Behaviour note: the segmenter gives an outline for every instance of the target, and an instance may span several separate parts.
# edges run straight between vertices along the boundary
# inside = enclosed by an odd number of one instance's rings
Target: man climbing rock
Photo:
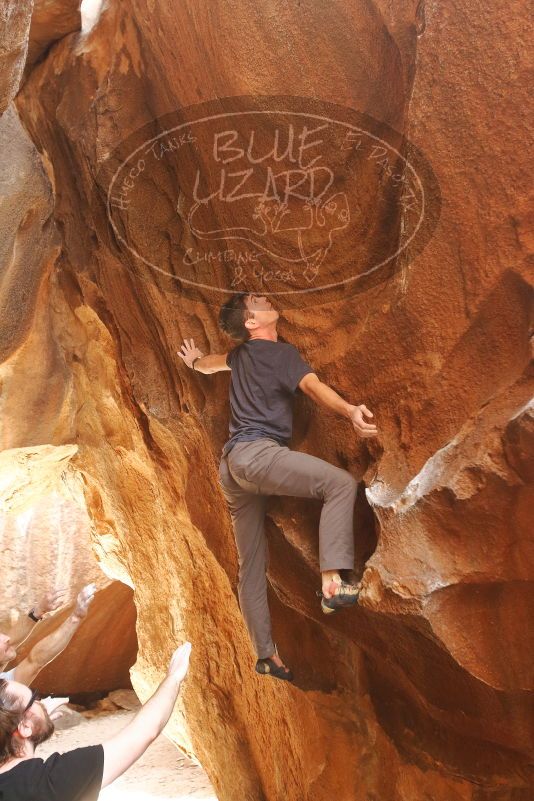
[[[322,610],[327,614],[356,603],[359,587],[342,579],[341,573],[354,569],[353,512],[358,483],[349,473],[314,456],[291,450],[288,445],[292,432],[292,399],[298,388],[320,405],[347,418],[361,437],[376,437],[378,427],[367,419],[374,417],[366,406],[349,404],[320,380],[293,345],[279,341],[277,331],[278,313],[266,297],[248,293],[241,293],[233,296],[220,310],[219,323],[222,330],[241,343],[227,354],[204,355],[191,340],[185,340],[178,354],[189,368],[207,374],[231,369],[230,402],[230,437],[224,447],[220,465],[220,482],[230,510],[238,552],[240,569],[238,590],[241,609],[258,657],[256,672],[291,681],[292,674],[279,657],[272,639],[266,580],[267,546],[264,528],[266,505],[269,496],[280,495],[320,499],[324,502],[319,527],[319,557],[322,580]]]

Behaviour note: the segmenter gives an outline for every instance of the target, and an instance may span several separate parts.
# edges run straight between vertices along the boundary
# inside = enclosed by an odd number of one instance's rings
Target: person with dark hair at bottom
[[[184,643],[172,656],[166,676],[150,699],[141,708],[129,724],[103,744],[79,748],[62,754],[54,753],[44,761],[35,756],[35,749],[54,734],[54,726],[37,693],[26,686],[15,681],[0,680],[0,800],[5,801],[96,801],[101,789],[107,786],[127,770],[159,735],[170,718],[181,684],[187,673],[191,648],[190,643]]]
[[[272,494],[321,499],[323,503],[319,530],[319,557],[322,580],[321,605],[325,615],[356,603],[360,587],[347,579],[354,567],[353,514],[358,483],[348,472],[312,455],[294,451],[287,447],[292,433],[292,402],[295,391],[301,390],[319,404],[347,418],[360,437],[375,437],[378,431],[367,406],[348,403],[318,378],[312,367],[302,359],[296,347],[279,339],[277,329],[279,314],[265,296],[239,292],[221,307],[219,326],[240,344],[228,353],[204,355],[191,339],[184,341],[178,354],[188,367],[205,374],[231,369],[230,398],[230,437],[223,449],[219,472],[220,482],[230,510],[238,552],[240,568],[238,590],[241,609],[257,654],[256,672],[285,680],[293,680],[292,672],[283,664],[272,639],[266,580],[267,550],[264,527],[267,498]]]

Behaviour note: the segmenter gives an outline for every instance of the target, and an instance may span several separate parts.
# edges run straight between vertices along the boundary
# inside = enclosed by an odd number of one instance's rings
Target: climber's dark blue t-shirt
[[[226,362],[231,369],[230,404],[230,438],[223,448],[223,457],[227,454],[236,442],[268,437],[276,440],[282,445],[287,445],[292,435],[292,400],[299,383],[305,375],[314,371],[301,357],[296,347],[286,342],[255,339],[244,342],[228,353]]]

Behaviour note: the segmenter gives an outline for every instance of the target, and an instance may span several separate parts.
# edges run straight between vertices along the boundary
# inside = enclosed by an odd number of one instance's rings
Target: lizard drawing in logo
[[[233,226],[208,230],[203,230],[195,225],[194,218],[199,208],[207,204],[202,201],[196,202],[191,208],[187,217],[187,222],[192,233],[201,239],[214,240],[222,239],[226,240],[237,239],[246,240],[265,253],[276,259],[304,265],[303,276],[308,283],[312,283],[318,275],[320,267],[332,246],[335,234],[346,228],[350,221],[350,210],[345,192],[337,192],[324,200],[320,197],[306,200],[294,197],[291,204],[272,198],[262,197],[253,208],[252,217],[257,227]],[[280,247],[273,249],[275,243],[289,245],[296,254],[293,258],[284,254]],[[177,211],[181,214],[180,204],[183,196],[178,201]]]

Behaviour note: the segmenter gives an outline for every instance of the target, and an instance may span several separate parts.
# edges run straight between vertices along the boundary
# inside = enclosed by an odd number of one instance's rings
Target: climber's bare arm
[[[354,405],[348,403],[332,389],[321,381],[315,373],[307,373],[299,383],[299,388],[318,404],[347,418],[351,421],[356,432],[362,437],[372,437],[377,435],[378,431],[375,424],[368,422],[367,418],[372,418],[373,414],[369,411],[365,405]]]
[[[15,669],[14,679],[18,682],[29,685],[37,675],[48,663],[54,659],[66,648],[82,621],[86,616],[96,589],[94,585],[90,584],[83,588],[78,595],[74,611],[57,629],[34,645],[27,657],[18,664]]]
[[[58,590],[53,590],[45,594],[39,602],[33,606],[32,611],[34,617],[40,620],[45,615],[57,610],[63,603],[65,599],[65,588]],[[9,633],[12,647],[16,648],[25,641],[36,625],[36,621],[27,614],[21,614],[18,620]]]
[[[210,354],[212,355],[207,355],[200,358],[195,363],[194,370],[206,374],[214,373],[220,371],[227,371],[231,369],[226,363],[227,354]]]
[[[207,374],[225,370],[226,371],[231,369],[226,362],[227,354],[216,354],[204,355],[200,349],[194,345],[194,339],[185,339],[180,350],[176,353],[189,368],[193,368],[193,361],[195,371]]]
[[[187,673],[191,648],[190,643],[186,643],[175,651],[170,663],[166,677],[152,696],[141,708],[130,723],[109,740],[103,743],[104,757],[104,765],[102,787],[106,787],[129,768],[145,751],[150,744],[157,738],[170,718],[183,680]]]

